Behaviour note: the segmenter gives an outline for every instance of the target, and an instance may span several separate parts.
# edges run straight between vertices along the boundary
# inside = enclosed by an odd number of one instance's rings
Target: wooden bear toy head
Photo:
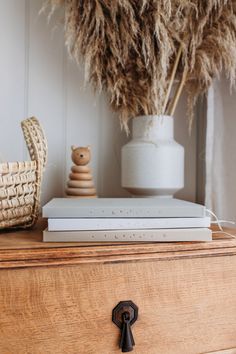
[[[72,152],[71,156],[72,160],[73,161],[75,165],[81,165],[79,166],[86,165],[90,162],[91,156],[90,150],[90,146],[84,147],[78,147],[72,146],[71,148]]]

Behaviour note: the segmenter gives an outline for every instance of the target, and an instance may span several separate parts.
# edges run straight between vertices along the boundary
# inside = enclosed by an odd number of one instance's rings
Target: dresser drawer
[[[136,259],[97,258],[96,260],[88,259],[82,263],[68,264],[61,262],[56,265],[42,264],[38,267],[31,266],[23,268],[0,269],[1,290],[0,295],[0,353],[5,354],[73,354],[111,354],[120,353],[119,345],[120,331],[112,322],[112,310],[121,300],[132,300],[139,308],[139,316],[132,329],[136,345],[133,352],[139,354],[177,354],[206,353],[236,347],[236,256],[217,254],[213,256],[190,255],[179,257],[169,252],[169,256],[143,256]]]

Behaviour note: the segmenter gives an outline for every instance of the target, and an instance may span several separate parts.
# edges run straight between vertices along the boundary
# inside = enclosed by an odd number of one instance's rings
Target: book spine
[[[74,218],[60,219],[48,219],[48,227],[49,231],[65,231],[88,230],[107,230],[148,229],[157,229],[180,228],[189,228],[210,227],[210,220],[209,216],[204,218],[121,218],[117,219],[97,218],[98,219],[90,218],[80,218],[72,219]]]
[[[176,229],[150,230],[146,230],[106,231],[82,231],[62,232],[64,231],[56,232],[52,232],[45,230],[43,234],[43,241],[46,242],[175,242],[210,241],[212,240],[212,231],[207,228],[199,228],[197,229]]]

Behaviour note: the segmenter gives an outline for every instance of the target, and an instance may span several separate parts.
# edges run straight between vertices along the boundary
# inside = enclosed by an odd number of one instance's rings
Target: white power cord
[[[223,230],[222,223],[228,223],[226,224],[236,225],[236,222],[227,220],[221,220],[217,217],[215,213],[208,209],[206,209],[206,213],[207,212],[216,219],[210,223],[214,224],[218,224],[217,225],[220,231],[214,231],[211,233],[216,234],[224,234],[228,236],[231,236],[232,238],[236,238],[236,235],[234,235]]]

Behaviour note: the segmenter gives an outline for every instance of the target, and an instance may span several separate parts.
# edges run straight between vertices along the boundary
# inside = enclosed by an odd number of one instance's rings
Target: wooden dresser
[[[132,353],[143,354],[195,354],[215,352],[235,353],[236,343],[236,240],[219,236],[211,243],[200,243],[156,244],[152,243],[112,244],[83,244],[79,243],[61,244],[45,244],[41,242],[42,238],[41,225],[36,230],[5,233],[0,233],[0,354],[121,354],[119,347],[120,330],[112,321],[112,310],[120,301],[131,300],[139,307],[138,321],[131,327],[136,345]]]

